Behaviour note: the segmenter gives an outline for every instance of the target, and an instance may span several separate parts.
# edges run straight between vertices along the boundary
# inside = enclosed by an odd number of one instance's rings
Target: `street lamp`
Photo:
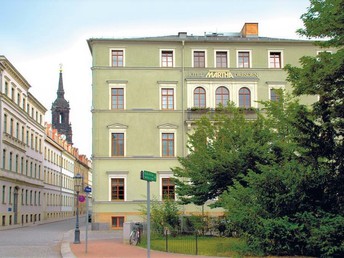
[[[79,192],[81,191],[82,183],[82,179],[83,179],[79,172],[73,177],[74,181],[74,188],[76,192],[77,196],[76,216],[76,225],[74,237],[74,244],[80,244],[80,237],[79,220]]]

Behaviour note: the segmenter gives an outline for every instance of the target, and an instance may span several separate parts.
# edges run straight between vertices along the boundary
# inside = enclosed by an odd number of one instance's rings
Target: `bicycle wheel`
[[[132,231],[130,235],[129,242],[130,245],[137,245],[138,241],[137,233],[133,231]]]

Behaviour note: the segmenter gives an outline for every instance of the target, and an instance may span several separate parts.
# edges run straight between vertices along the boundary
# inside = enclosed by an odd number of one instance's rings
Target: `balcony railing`
[[[225,110],[211,109],[207,108],[203,109],[191,109],[193,108],[186,110],[187,115],[187,119],[188,121],[192,121],[200,119],[203,115],[207,117],[211,120],[215,120],[215,116],[218,115],[222,114],[230,116],[234,115],[233,114],[232,112]],[[251,120],[257,119],[257,109],[251,108],[249,109],[243,109],[238,111],[244,115],[246,119]]]
[[[18,148],[24,151],[25,151],[25,143],[17,138],[8,133],[3,133],[3,141],[8,143],[9,144],[10,144],[17,147]]]

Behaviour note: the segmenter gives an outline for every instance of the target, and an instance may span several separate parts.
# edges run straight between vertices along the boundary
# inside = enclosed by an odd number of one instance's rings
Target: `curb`
[[[76,258],[76,257],[72,252],[70,247],[70,243],[69,238],[72,231],[73,233],[73,230],[71,230],[66,233],[63,234],[63,237],[61,247],[61,254],[63,258]]]

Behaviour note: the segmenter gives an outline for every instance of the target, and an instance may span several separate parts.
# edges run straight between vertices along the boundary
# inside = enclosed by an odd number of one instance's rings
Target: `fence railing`
[[[171,235],[167,230],[165,233],[165,252],[180,252],[180,250],[183,250],[183,253],[192,254],[198,255],[198,234],[197,232],[193,232],[187,235],[179,235],[175,236]]]

